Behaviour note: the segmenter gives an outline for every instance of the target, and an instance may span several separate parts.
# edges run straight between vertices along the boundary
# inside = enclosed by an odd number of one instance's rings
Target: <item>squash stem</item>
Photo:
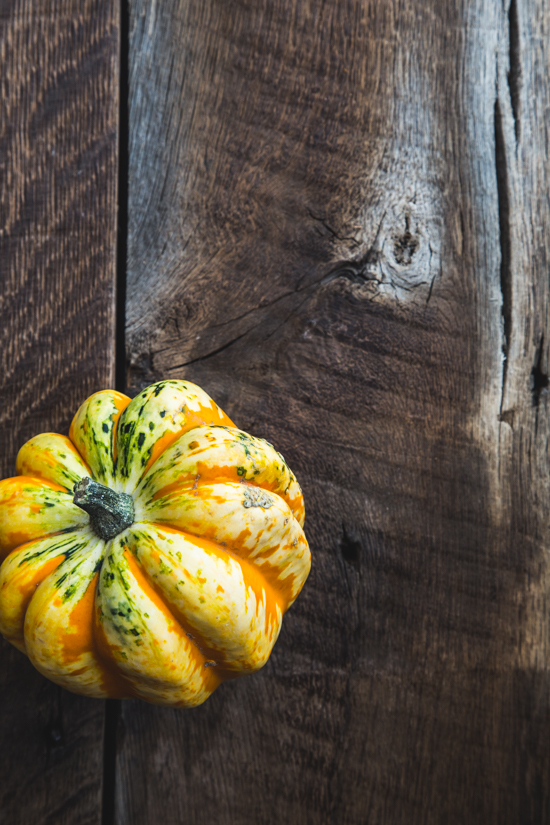
[[[75,485],[73,503],[89,514],[91,525],[97,535],[104,540],[111,540],[134,522],[134,503],[132,497],[125,493],[119,493],[104,485],[86,476]]]

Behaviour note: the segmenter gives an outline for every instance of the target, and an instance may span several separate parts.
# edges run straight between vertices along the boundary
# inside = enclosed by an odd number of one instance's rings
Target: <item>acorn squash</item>
[[[202,703],[223,680],[257,671],[267,660],[280,631],[282,615],[299,594],[310,569],[310,551],[303,531],[304,507],[300,487],[281,455],[268,442],[241,432],[207,394],[189,381],[162,381],[144,389],[132,400],[112,389],[96,393],[83,403],[73,419],[68,438],[51,432],[34,437],[21,448],[17,458],[17,476],[0,483],[0,632],[26,655],[42,674],[69,690],[92,697],[140,698],[161,705],[190,707]]]

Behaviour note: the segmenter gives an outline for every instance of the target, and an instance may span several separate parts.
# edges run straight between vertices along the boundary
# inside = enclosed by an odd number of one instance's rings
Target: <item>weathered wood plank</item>
[[[542,824],[550,817],[547,776],[550,767],[548,649],[548,244],[550,239],[548,141],[549,12],[542,0],[439,3],[281,0],[251,3],[134,0],[131,4],[128,350],[132,388],[162,377],[186,377],[204,386],[242,427],[267,438],[282,450],[304,486],[314,566],[305,591],[289,614],[271,661],[261,674],[223,687],[200,709],[184,714],[129,703],[124,705],[118,765],[117,820],[121,825],[161,822],[273,823]]]
[[[31,435],[44,431],[67,432],[72,415],[85,396],[114,382],[115,268],[119,25],[117,0],[22,0],[0,4],[0,311],[0,457],[2,478],[13,474],[16,451]],[[12,824],[100,825],[101,807],[104,703],[73,696],[45,681],[20,653],[2,643],[0,738],[3,744],[0,759],[0,820]]]

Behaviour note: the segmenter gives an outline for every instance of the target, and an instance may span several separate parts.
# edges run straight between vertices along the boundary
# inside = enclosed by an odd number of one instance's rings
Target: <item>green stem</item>
[[[125,493],[119,493],[104,485],[86,476],[75,485],[73,503],[90,515],[91,526],[99,537],[105,540],[111,540],[134,522],[134,505],[132,497]]]

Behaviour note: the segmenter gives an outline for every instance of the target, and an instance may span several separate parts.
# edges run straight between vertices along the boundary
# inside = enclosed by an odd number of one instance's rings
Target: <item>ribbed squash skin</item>
[[[266,663],[280,630],[283,614],[299,593],[310,570],[310,552],[303,532],[304,508],[300,487],[282,457],[268,443],[241,432],[203,390],[186,381],[162,381],[145,389],[133,400],[110,389],[94,394],[80,407],[72,423],[69,438],[49,433],[36,436],[21,448],[17,460],[17,476],[0,483],[0,632],[28,656],[39,671],[64,688],[92,697],[138,697],[160,705],[192,707],[203,702],[224,679],[253,672]],[[74,485],[85,476],[134,497],[135,523],[108,542],[99,538],[91,527],[89,516],[72,502]]]

